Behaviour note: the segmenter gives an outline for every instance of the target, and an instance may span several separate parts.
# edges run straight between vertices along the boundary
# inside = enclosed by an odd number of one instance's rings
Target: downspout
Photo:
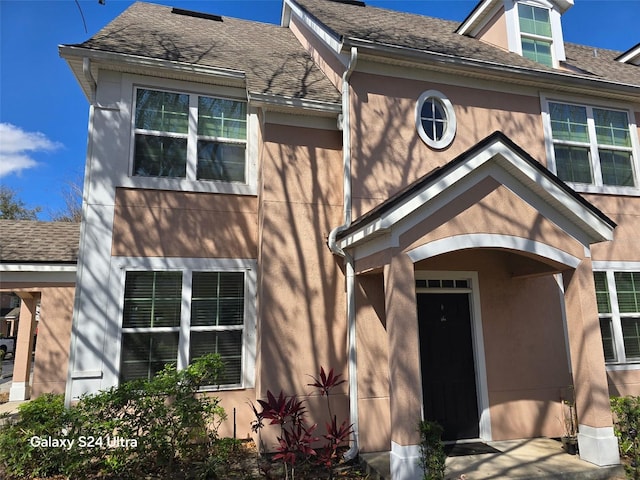
[[[88,57],[84,57],[82,66],[83,74],[90,86],[90,93],[91,95],[90,102],[92,106],[95,106],[96,98],[97,83],[91,71],[90,59]]]
[[[350,227],[352,220],[352,197],[351,164],[350,106],[350,87],[349,80],[355,68],[357,60],[357,47],[352,47],[349,63],[342,77],[342,114],[338,124],[343,133],[343,157],[344,223],[331,231],[328,238],[328,246],[332,253],[344,258],[346,273],[346,292],[348,336],[348,364],[349,386],[350,418],[353,425],[353,430],[350,448],[344,455],[345,460],[351,460],[357,456],[359,449],[358,443],[359,435],[357,378],[355,304],[355,275],[354,260],[352,256],[337,245],[336,238],[339,233]]]

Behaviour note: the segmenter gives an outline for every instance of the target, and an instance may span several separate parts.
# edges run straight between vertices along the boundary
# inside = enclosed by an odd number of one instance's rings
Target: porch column
[[[414,267],[412,260],[405,254],[399,253],[392,257],[390,263],[384,267],[384,278],[386,322],[389,345],[389,365],[391,440],[391,478],[395,480],[422,479],[422,473],[418,465],[419,445],[418,423],[422,415],[422,400],[418,325],[415,288]]]
[[[601,334],[599,322],[591,259],[586,257],[575,270],[562,272],[565,291],[565,301],[570,353],[575,394],[576,409],[578,420],[578,443],[581,458],[599,466],[620,464],[617,440],[614,434]]]
[[[30,376],[35,326],[36,322],[36,306],[38,298],[36,294],[28,293],[18,293],[21,299],[20,318],[17,335],[14,356],[14,365],[12,385],[9,394],[9,401],[20,401],[30,399]]]

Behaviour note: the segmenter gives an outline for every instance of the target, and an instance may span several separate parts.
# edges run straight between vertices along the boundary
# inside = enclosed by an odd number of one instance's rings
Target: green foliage
[[[17,478],[45,476],[59,474],[81,479],[97,472],[103,478],[141,478],[150,473],[168,477],[186,465],[199,463],[209,465],[208,469],[225,462],[230,450],[226,443],[220,444],[217,432],[220,424],[226,417],[218,398],[197,393],[201,386],[215,384],[223,371],[224,365],[218,355],[209,355],[199,359],[185,369],[177,371],[175,366],[168,366],[150,381],[137,381],[129,382],[94,395],[83,396],[74,407],[65,410],[62,395],[44,395],[21,406],[18,420],[0,431],[0,477]],[[74,444],[68,448],[41,448],[29,439],[34,438],[74,439]],[[220,454],[221,458],[208,458]]]
[[[15,220],[37,220],[37,216],[41,209],[39,206],[33,209],[29,209],[25,206],[24,202],[17,198],[17,191],[5,186],[0,186],[0,219]]]
[[[444,480],[445,464],[446,457],[444,449],[444,444],[441,439],[443,433],[443,429],[441,425],[434,421],[419,421],[419,431],[421,439],[420,444],[420,456],[419,463],[422,468],[424,473],[423,480]]]
[[[614,413],[614,427],[615,433],[618,438],[619,447],[621,456],[625,459],[625,472],[627,478],[636,480],[640,479],[640,439],[637,434],[640,430],[640,397],[626,396],[628,397],[611,397],[612,412]]]

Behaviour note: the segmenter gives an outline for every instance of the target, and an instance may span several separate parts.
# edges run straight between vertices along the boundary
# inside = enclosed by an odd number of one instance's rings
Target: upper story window
[[[548,102],[548,115],[553,146],[552,151],[552,163],[559,178],[567,182],[604,187],[637,187],[637,161],[634,157],[634,151],[632,137],[633,126],[626,111],[593,107],[589,106],[555,102]]]
[[[148,89],[138,88],[136,94],[133,165],[133,175],[140,176],[179,178],[190,180],[207,180],[247,183],[246,145],[247,141],[247,103],[242,101]]]
[[[595,286],[605,360],[609,362],[623,363],[640,361],[640,271],[619,271],[609,270],[594,272]]]
[[[419,98],[416,105],[416,127],[419,135],[424,142],[431,147],[437,149],[443,149],[450,145],[455,135],[456,129],[456,119],[454,110],[452,104],[442,93],[435,90],[430,90],[423,93]]]
[[[552,32],[549,9],[539,7],[521,3],[517,5],[521,39],[522,55],[527,58],[551,67],[553,66],[552,43]]]

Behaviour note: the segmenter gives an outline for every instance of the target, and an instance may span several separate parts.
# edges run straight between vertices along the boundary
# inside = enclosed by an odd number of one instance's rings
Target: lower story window
[[[152,377],[167,364],[177,364],[178,368],[184,368],[185,359],[189,364],[199,357],[211,353],[218,353],[225,364],[225,372],[218,384],[228,386],[241,386],[243,382],[243,352],[249,299],[247,293],[247,273],[243,271],[201,271],[188,269],[180,271],[127,271],[125,275],[120,372],[120,381]]]
[[[594,273],[598,308],[605,360],[612,363],[640,362],[640,272],[624,271],[600,271]]]

